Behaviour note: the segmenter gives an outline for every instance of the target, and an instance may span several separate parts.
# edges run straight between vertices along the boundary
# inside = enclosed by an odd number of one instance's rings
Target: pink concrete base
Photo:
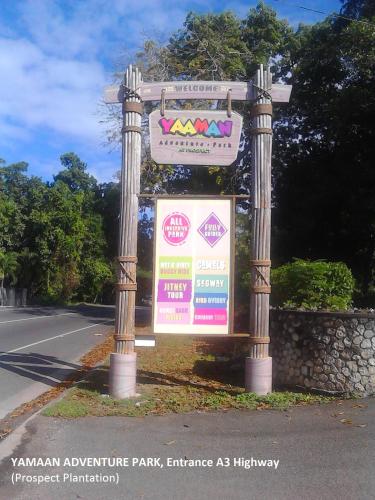
[[[111,396],[118,399],[123,399],[136,396],[136,359],[137,353],[127,354],[112,353],[110,356],[109,385],[109,391]]]
[[[265,395],[272,392],[272,357],[257,359],[247,357],[245,361],[245,388],[247,392],[253,392],[259,395]]]

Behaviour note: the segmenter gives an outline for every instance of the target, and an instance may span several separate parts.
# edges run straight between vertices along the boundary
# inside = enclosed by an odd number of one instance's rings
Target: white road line
[[[57,316],[71,315],[78,314],[76,313],[70,312],[72,313],[64,313],[52,315],[48,315],[32,317],[20,319],[4,321],[0,321],[0,324],[10,323],[23,321],[32,320],[43,318],[53,318]]]
[[[53,377],[52,375],[42,374],[38,374],[35,370],[26,368],[17,362],[16,368],[22,372],[22,373],[19,375],[28,374],[39,376],[42,378],[47,379],[55,384],[62,382],[62,381],[58,379]],[[57,370],[65,369],[61,366],[52,366],[54,367],[50,367],[55,371],[59,371]],[[38,368],[42,367],[42,365],[33,365],[33,368]],[[76,371],[72,368],[70,368],[70,371]],[[7,369],[5,362],[4,364],[4,368]],[[47,384],[44,382],[38,382],[43,384]]]
[[[108,321],[104,321],[88,326],[72,331],[68,332],[49,338],[27,345],[11,350],[5,353],[0,354],[0,358],[9,354],[14,353],[27,348],[55,339],[64,337],[87,329],[92,328],[101,324],[110,323],[114,321],[115,320],[106,320]]]

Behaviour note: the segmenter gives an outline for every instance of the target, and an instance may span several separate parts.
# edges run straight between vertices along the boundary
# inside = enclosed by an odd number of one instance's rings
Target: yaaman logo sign
[[[150,114],[150,129],[151,157],[160,164],[209,165],[227,166],[232,164],[237,158],[242,126],[242,118],[238,113],[232,112],[230,116],[224,111],[188,110],[184,111],[166,110],[164,116],[161,116],[160,111],[157,110]]]

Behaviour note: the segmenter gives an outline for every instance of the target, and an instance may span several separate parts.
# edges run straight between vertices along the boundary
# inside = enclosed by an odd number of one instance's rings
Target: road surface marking
[[[58,316],[69,315],[78,314],[77,313],[70,313],[64,313],[52,315],[48,315],[33,317],[26,318],[13,320],[4,321],[0,321],[0,324],[10,323],[24,321],[37,319],[44,318],[52,318]]]
[[[16,372],[17,375],[23,376],[24,373],[30,374],[44,379],[47,379],[55,384],[60,383],[64,381],[53,377],[53,375],[41,374],[38,373],[31,368],[38,368],[43,367],[40,365],[34,365],[30,368],[26,368],[25,366],[21,365],[17,362],[16,368],[23,372],[20,374]],[[55,363],[55,365],[51,367],[54,371],[65,369],[61,366],[55,366],[59,363]],[[8,370],[6,362],[2,363],[1,369]],[[35,382],[47,385],[46,382],[40,381]],[[77,370],[71,367],[69,371],[73,372]]]
[[[6,355],[34,346],[48,341],[51,340],[64,337],[87,329],[92,328],[101,324],[109,323],[115,321],[113,320],[106,320],[108,321],[103,321],[98,323],[75,330],[68,332],[49,338],[24,346],[11,350],[5,353],[0,354],[0,358]]]

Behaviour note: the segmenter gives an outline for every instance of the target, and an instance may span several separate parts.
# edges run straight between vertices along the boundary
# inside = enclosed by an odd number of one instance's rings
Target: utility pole
[[[272,359],[269,355],[269,299],[271,290],[270,279],[271,199],[271,166],[272,144],[272,106],[270,92],[272,88],[272,77],[269,67],[264,70],[261,64],[253,80],[255,103],[252,108],[252,188],[251,192],[252,212],[251,263],[250,327],[250,337],[249,356],[246,360],[245,371],[245,386],[247,391],[262,395],[272,391]]]
[[[115,333],[116,352],[111,354],[110,359],[109,389],[111,396],[120,399],[136,396],[136,353],[134,349],[135,345],[135,303],[137,286],[136,279],[137,251],[138,199],[140,188],[141,140],[141,119],[143,111],[143,107],[137,92],[141,83],[141,74],[137,67],[130,65],[125,73],[123,87],[122,115],[123,119],[122,134],[121,200],[120,205],[120,217],[117,271]]]

